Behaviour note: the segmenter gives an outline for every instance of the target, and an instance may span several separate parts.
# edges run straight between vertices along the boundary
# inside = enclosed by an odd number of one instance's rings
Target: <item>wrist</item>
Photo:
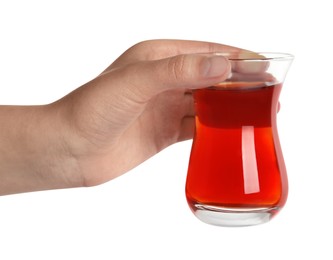
[[[0,194],[7,194],[34,191],[52,189],[68,188],[82,186],[80,178],[77,174],[75,159],[70,154],[67,144],[66,126],[64,124],[56,106],[52,105],[44,106],[0,106],[0,120],[2,123],[0,129]]]

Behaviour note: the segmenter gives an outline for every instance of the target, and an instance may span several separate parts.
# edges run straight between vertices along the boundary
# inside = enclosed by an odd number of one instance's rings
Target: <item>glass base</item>
[[[230,227],[236,227],[249,226],[261,224],[268,222],[278,211],[278,207],[274,207],[268,208],[264,207],[256,208],[236,208],[220,207],[200,204],[196,203],[196,204],[190,206],[196,217],[205,223],[219,226]]]

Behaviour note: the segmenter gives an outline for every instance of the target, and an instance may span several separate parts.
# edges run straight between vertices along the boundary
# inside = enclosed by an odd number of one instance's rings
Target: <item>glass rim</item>
[[[260,61],[289,60],[293,60],[295,56],[289,53],[279,52],[257,52],[243,51],[239,52],[235,51],[236,52],[216,52],[213,54],[226,57],[228,60],[233,61]]]

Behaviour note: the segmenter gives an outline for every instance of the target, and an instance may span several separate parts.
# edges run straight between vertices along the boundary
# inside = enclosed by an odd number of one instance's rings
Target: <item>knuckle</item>
[[[184,55],[180,55],[170,59],[168,63],[168,72],[170,76],[171,77],[175,80],[181,80],[185,78],[186,76],[186,65],[185,67],[186,60]]]
[[[143,51],[147,49],[150,49],[152,44],[151,40],[145,40],[147,41],[142,41],[137,43],[130,48],[137,50],[138,51]]]
[[[147,40],[136,43],[135,45],[134,45],[129,49],[132,56],[134,54],[137,56],[139,56],[139,60],[154,60],[164,58],[163,54],[165,46],[158,40]]]

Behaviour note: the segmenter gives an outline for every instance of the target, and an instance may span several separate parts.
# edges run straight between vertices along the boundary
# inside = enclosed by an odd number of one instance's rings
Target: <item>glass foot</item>
[[[253,208],[235,208],[221,207],[199,204],[190,205],[190,206],[196,217],[205,223],[219,226],[230,227],[236,227],[249,226],[261,224],[268,222],[278,211],[278,207],[265,208],[267,207]]]

